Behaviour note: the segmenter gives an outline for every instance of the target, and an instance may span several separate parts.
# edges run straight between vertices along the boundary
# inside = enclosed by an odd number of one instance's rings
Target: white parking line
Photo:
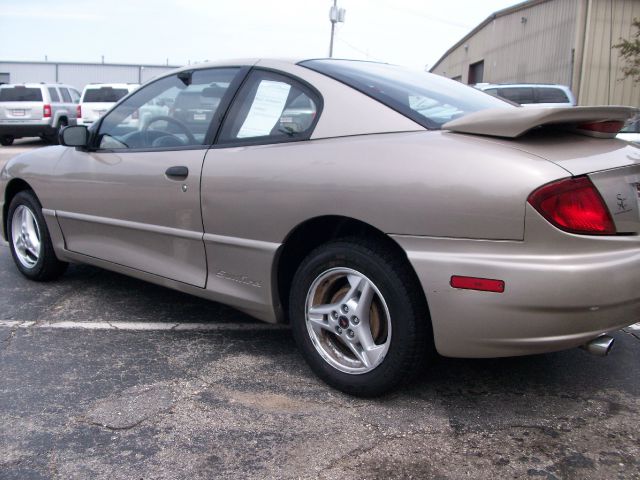
[[[59,321],[55,322],[41,321],[0,320],[0,328],[26,328],[63,329],[96,330],[114,330],[137,331],[235,331],[258,330],[283,330],[289,328],[285,325],[260,323],[252,324],[199,323],[175,323],[153,322],[128,322],[118,321],[110,322],[98,321],[94,322],[88,321]]]

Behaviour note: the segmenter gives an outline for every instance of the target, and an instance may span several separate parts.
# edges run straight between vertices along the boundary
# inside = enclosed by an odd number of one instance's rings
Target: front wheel
[[[410,379],[429,351],[431,330],[426,303],[408,265],[386,246],[352,239],[328,243],[313,251],[302,263],[295,275],[290,298],[290,317],[294,336],[303,355],[314,372],[328,384],[346,393],[362,396],[376,396],[391,390]]]
[[[67,269],[67,264],[58,260],[55,254],[39,201],[31,191],[21,191],[12,200],[9,207],[7,219],[7,230],[10,249],[15,263],[20,272],[28,278],[33,280],[42,281],[52,280],[60,276]]]

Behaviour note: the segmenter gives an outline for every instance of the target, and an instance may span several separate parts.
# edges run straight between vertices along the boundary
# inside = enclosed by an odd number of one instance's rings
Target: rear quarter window
[[[0,102],[34,102],[43,101],[42,92],[40,88],[32,88],[17,86],[15,87],[10,87],[0,88]]]
[[[534,89],[530,87],[516,87],[512,88],[499,88],[497,92],[498,96],[505,98],[519,104],[529,104],[536,103],[536,101],[534,93]]]
[[[52,102],[59,102],[60,100],[60,98],[56,89],[57,88],[52,87],[48,87],[49,94]]]
[[[557,88],[542,87],[537,89],[537,103],[570,103],[569,99],[565,92],[561,89]]]
[[[72,103],[71,97],[67,89],[65,88],[60,88],[60,92],[65,103]]]

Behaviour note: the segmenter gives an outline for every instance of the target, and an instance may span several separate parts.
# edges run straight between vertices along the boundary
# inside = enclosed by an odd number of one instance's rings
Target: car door
[[[287,217],[285,211],[298,208],[291,196],[282,194],[282,187],[292,189],[286,182],[302,163],[296,160],[306,152],[300,148],[311,136],[322,110],[322,98],[314,88],[297,78],[270,70],[254,68],[245,80],[226,116],[215,145],[207,153],[201,181],[204,237],[209,267],[207,288],[230,297],[239,297],[264,305],[272,302],[270,289],[273,260],[278,243],[262,241],[280,227],[279,220]]]
[[[56,211],[68,250],[200,287],[205,287],[207,273],[200,202],[200,180],[203,158],[239,80],[241,68],[219,68],[198,70],[167,76],[143,87],[107,114],[91,133],[91,149],[69,149],[56,166],[55,172],[60,189]],[[189,96],[191,109],[172,108],[184,96]],[[154,112],[142,121],[139,114],[145,111]]]

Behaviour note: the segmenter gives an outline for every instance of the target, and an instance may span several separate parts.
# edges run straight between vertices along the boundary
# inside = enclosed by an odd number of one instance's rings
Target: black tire
[[[8,146],[12,145],[14,141],[14,137],[10,136],[3,136],[1,137],[0,138],[0,145],[4,146]]]
[[[18,269],[23,275],[32,280],[39,281],[49,281],[57,278],[64,273],[68,265],[67,263],[59,261],[55,254],[48,229],[42,212],[42,208],[37,198],[33,192],[29,190],[24,190],[15,195],[10,204],[6,221],[7,233],[9,245],[14,261]],[[39,235],[40,245],[37,260],[34,265],[30,266],[23,264],[20,259],[17,251],[12,228],[15,211],[21,206],[26,208],[33,214]]]
[[[323,381],[337,389],[352,395],[366,397],[378,396],[394,389],[412,379],[433,350],[431,323],[426,302],[415,275],[403,258],[383,243],[371,242],[357,238],[346,238],[325,244],[311,252],[300,265],[294,277],[290,297],[289,312],[293,334],[299,348],[311,368]],[[387,351],[380,363],[371,370],[360,373],[346,373],[327,361],[317,345],[322,344],[307,327],[307,294],[316,298],[318,290],[314,285],[322,285],[323,276],[342,269],[357,272],[377,288],[376,299],[387,305],[390,338]],[[333,332],[320,330],[329,340]],[[330,315],[325,315],[320,321],[331,322]],[[349,335],[354,327],[349,324]],[[348,283],[341,291],[349,288]],[[341,337],[344,344],[345,337]]]
[[[49,143],[53,145],[58,145],[59,143],[59,135],[62,129],[68,125],[68,122],[64,119],[60,119],[55,129],[54,133],[45,136],[45,140]]]

